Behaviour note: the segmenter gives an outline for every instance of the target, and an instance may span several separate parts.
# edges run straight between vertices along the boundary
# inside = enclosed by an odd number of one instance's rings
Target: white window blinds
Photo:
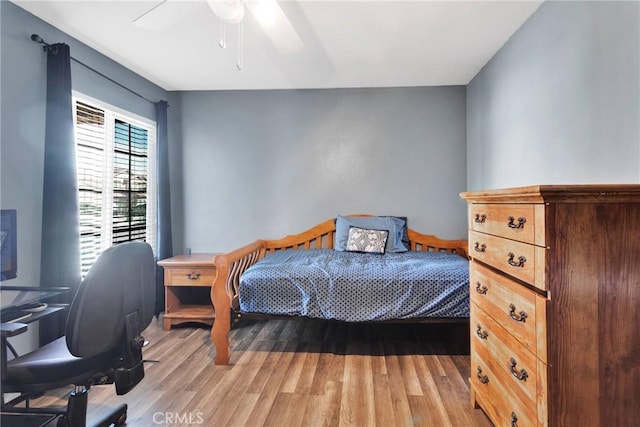
[[[94,100],[74,98],[75,131],[78,178],[78,193],[80,213],[80,239],[82,272],[84,276],[99,254],[113,244],[128,241],[147,241],[156,250],[156,190],[155,183],[156,147],[155,123],[116,109]]]

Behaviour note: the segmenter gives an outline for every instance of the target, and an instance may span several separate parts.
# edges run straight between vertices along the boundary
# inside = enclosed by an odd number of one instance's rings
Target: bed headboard
[[[335,219],[329,219],[301,233],[284,237],[280,239],[270,240],[262,240],[266,254],[279,250],[290,249],[333,248],[336,228]],[[432,235],[423,234],[409,228],[408,233],[410,244],[410,250],[417,251],[430,251],[454,253],[467,258],[467,240],[445,240]],[[350,215],[349,216],[363,217],[372,216],[364,214]]]

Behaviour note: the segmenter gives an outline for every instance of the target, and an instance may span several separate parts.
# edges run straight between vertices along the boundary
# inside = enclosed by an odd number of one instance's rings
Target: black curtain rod
[[[118,86],[137,96],[152,104],[155,104],[155,102],[138,93],[131,89],[116,81],[97,70],[71,56],[70,58],[76,63],[86,68]],[[30,38],[33,41],[42,45],[43,45],[43,50],[51,49],[53,45],[46,43],[40,36],[36,34],[32,34]]]

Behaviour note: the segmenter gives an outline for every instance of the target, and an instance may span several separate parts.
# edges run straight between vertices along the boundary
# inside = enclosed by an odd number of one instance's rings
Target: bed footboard
[[[216,349],[215,365],[228,365],[230,355],[228,337],[231,324],[231,308],[237,308],[238,287],[241,274],[265,255],[265,248],[264,241],[258,240],[227,254],[221,254],[214,257],[214,264],[216,268],[216,275],[211,288],[211,299],[215,312],[215,318],[211,333],[212,341]]]

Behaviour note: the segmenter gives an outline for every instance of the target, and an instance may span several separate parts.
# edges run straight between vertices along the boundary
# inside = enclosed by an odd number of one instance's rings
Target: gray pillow
[[[408,226],[407,217],[405,216],[390,216],[388,217],[394,218],[398,220],[404,221],[402,228],[402,236],[401,241],[403,246],[408,250],[410,250],[411,244],[410,246],[410,241],[408,235]]]

